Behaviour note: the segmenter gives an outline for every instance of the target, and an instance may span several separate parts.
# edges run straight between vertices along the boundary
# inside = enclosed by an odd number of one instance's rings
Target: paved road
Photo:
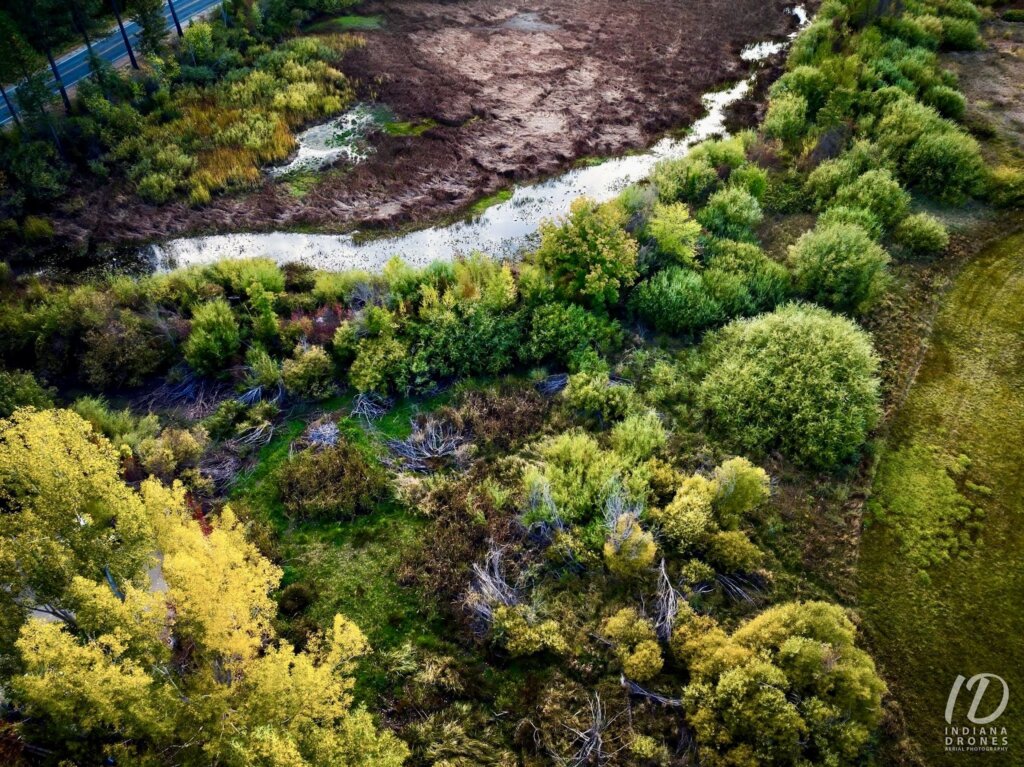
[[[66,87],[70,87],[91,74],[87,48],[83,46],[57,60],[57,66]],[[113,64],[127,57],[127,52],[119,30],[115,26],[112,32],[104,38],[93,41],[93,51],[100,58]],[[219,5],[223,0],[175,0],[174,5],[179,19],[184,26],[186,20],[203,13]],[[137,45],[140,29],[136,23],[125,18],[125,30],[138,56]],[[0,99],[0,125],[8,123],[12,118],[5,103]],[[173,29],[173,22],[169,8],[165,1],[164,14],[168,30]],[[57,92],[56,82],[51,78],[49,83],[53,92]],[[13,102],[13,88],[9,92]]]

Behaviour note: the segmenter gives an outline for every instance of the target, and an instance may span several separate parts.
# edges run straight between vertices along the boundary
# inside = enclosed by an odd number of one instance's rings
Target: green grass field
[[[930,347],[907,401],[896,417],[882,452],[866,520],[859,562],[859,600],[873,652],[906,718],[907,728],[925,764],[934,767],[945,765],[1024,765],[1024,671],[1018,646],[1024,633],[1024,367],[1024,235],[1018,234],[987,249],[958,275],[937,318]],[[1011,747],[1005,753],[946,753],[944,709],[954,678],[983,672],[1003,676],[1010,688],[1009,708],[994,724],[1006,727]],[[955,724],[965,725],[971,694],[964,692]],[[981,717],[999,702],[996,688],[978,709]]]

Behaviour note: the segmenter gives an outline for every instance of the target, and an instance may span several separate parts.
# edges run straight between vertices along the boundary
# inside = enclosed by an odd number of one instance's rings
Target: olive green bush
[[[640,319],[658,331],[679,335],[692,335],[722,320],[724,316],[722,307],[712,294],[700,273],[693,270],[676,267],[670,267],[641,282],[631,294],[630,306]]]
[[[739,187],[728,187],[713,194],[697,216],[698,221],[713,234],[722,238],[746,241],[752,241],[755,237],[753,229],[762,221],[763,215],[760,205],[755,197],[748,191]]]
[[[555,303],[539,305],[531,312],[525,345],[522,351],[523,360],[529,362],[551,361],[566,364],[584,352],[592,350],[605,355],[621,345],[623,333],[621,328],[616,321],[597,315],[580,306]]]
[[[662,160],[654,168],[650,176],[650,180],[657,190],[660,200],[665,203],[672,203],[681,201],[693,204],[699,204],[705,201],[719,183],[720,178],[716,169],[706,157],[690,155],[682,158]]]
[[[925,213],[917,213],[909,216],[900,223],[893,232],[893,238],[895,242],[913,253],[920,254],[934,254],[944,252],[949,244],[949,235],[944,225],[935,217]]]
[[[857,208],[869,211],[886,229],[890,229],[906,216],[909,210],[910,196],[888,170],[881,169],[867,171],[851,182],[840,186],[836,193],[832,204],[849,208]]]
[[[762,128],[766,135],[782,140],[786,144],[793,145],[803,137],[807,128],[808,103],[804,97],[796,93],[786,92],[772,98],[768,111],[763,121]]]
[[[386,476],[378,466],[369,462],[358,449],[342,438],[336,444],[319,449],[311,448],[297,453],[282,465],[278,479],[278,486],[283,507],[289,518],[296,521],[322,523],[339,521],[372,512],[389,497],[389,487]]]
[[[299,345],[295,350],[292,357],[284,361],[281,371],[281,377],[286,388],[290,394],[307,399],[319,400],[327,398],[335,391],[334,366],[330,357],[323,347],[310,345],[306,346]]]
[[[618,302],[620,295],[631,286],[637,275],[636,268],[638,245],[623,229],[624,211],[614,203],[598,205],[584,197],[573,202],[570,213],[562,222],[543,222],[540,227],[541,243],[535,254],[536,263],[552,277],[558,295],[566,300],[579,302],[596,309],[604,309]]]
[[[977,142],[971,137],[961,132],[949,130],[939,133],[928,133],[919,138],[907,154],[904,165],[904,172],[909,182],[929,196],[950,204],[959,204],[977,192],[982,181],[984,166]]]
[[[683,697],[689,721],[697,733],[701,763],[714,767],[739,764],[794,765],[821,759],[838,766],[856,764],[882,716],[881,700],[886,690],[870,656],[855,645],[856,628],[840,607],[821,602],[789,603],[767,609],[728,635],[714,620],[688,612],[672,637],[673,655],[687,666],[692,676]]]
[[[7,418],[17,409],[21,407],[34,407],[38,409],[46,409],[52,407],[55,390],[45,387],[39,383],[31,372],[16,370],[12,371],[0,370],[0,418]]]

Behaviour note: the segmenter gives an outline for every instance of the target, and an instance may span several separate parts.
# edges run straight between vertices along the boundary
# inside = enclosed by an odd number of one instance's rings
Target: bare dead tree
[[[360,418],[367,422],[378,420],[385,415],[392,406],[392,400],[366,391],[357,395],[354,400],[350,415],[355,418]]]
[[[222,450],[217,452],[205,455],[200,462],[199,468],[203,475],[209,478],[219,493],[231,485],[237,478],[243,462],[235,452],[228,450]]]
[[[293,453],[297,449],[310,449],[319,450],[337,445],[340,438],[340,429],[335,421],[326,415],[311,422],[302,435],[291,444],[289,453]]]
[[[606,739],[606,730],[622,713],[610,718],[605,713],[603,704],[598,694],[594,693],[590,700],[590,726],[584,730],[566,726],[574,737],[573,745],[576,749],[568,759],[556,758],[560,763],[572,767],[598,766],[606,764],[621,748],[609,749]]]
[[[222,383],[211,381],[187,371],[180,381],[166,382],[141,401],[150,410],[170,410],[182,408],[186,417],[192,420],[197,420],[211,414],[220,403],[229,396],[229,388]]]
[[[673,585],[668,575],[664,558],[661,559],[659,570],[659,574],[656,603],[656,630],[659,638],[663,641],[669,641],[679,609],[680,595]]]
[[[542,545],[549,545],[554,539],[555,535],[565,529],[565,524],[560,512],[553,498],[550,483],[541,477],[539,481],[531,483],[528,489],[524,513],[520,521],[533,540]]]
[[[284,398],[285,392],[283,384],[279,382],[274,386],[255,385],[251,387],[237,397],[237,401],[247,406],[251,406],[261,402],[268,402],[274,404],[281,402]]]
[[[466,437],[456,425],[445,419],[428,418],[418,418],[412,421],[412,433],[404,440],[387,440],[386,445],[396,459],[399,467],[411,471],[424,473],[433,471],[446,465],[462,463],[467,443]]]
[[[605,501],[604,524],[607,530],[608,538],[617,553],[639,525],[639,518],[642,512],[642,505],[632,501],[628,498],[619,483],[615,481]]]
[[[235,451],[243,451],[250,448],[260,447],[267,444],[272,440],[277,428],[271,421],[264,421],[246,427],[236,436],[224,444]]]

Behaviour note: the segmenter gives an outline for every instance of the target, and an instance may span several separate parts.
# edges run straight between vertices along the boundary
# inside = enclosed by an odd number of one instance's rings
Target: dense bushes
[[[854,645],[856,628],[840,607],[819,602],[785,604],[768,609],[728,635],[714,620],[688,611],[672,638],[673,653],[691,669],[692,678],[683,695],[688,715],[697,732],[702,764],[718,767],[746,762],[770,765],[794,764],[826,755],[829,762],[839,765],[854,764],[879,721],[881,696],[887,691],[869,655]]]
[[[0,370],[0,418],[7,418],[19,407],[31,406],[40,409],[52,407],[54,392],[43,387],[30,372]]]
[[[723,311],[721,305],[709,291],[701,274],[692,270],[674,267],[662,271],[638,285],[631,298],[631,306],[640,318],[659,331],[680,335],[692,334],[723,319]]]
[[[297,453],[283,465],[279,479],[279,490],[285,513],[293,520],[323,523],[337,521],[372,512],[387,495],[388,483],[381,469],[367,460],[358,449],[343,439],[339,439],[337,443],[319,449],[311,448]]]
[[[553,303],[539,306],[532,312],[525,350],[526,360],[539,362],[549,360],[564,364],[572,361],[590,349],[604,355],[610,352],[621,342],[622,331],[617,322],[600,317],[579,306]]]
[[[819,308],[792,304],[763,317],[735,321],[714,334],[706,343],[708,373],[700,385],[699,398],[715,429],[731,443],[748,451],[779,450],[798,463],[821,469],[833,469],[856,455],[879,418],[877,360],[866,334],[850,322]]]
[[[232,676],[231,689],[243,694],[256,677],[305,701],[290,677],[333,679],[366,644],[346,623],[335,623],[328,638],[310,631],[340,598],[364,608],[388,643],[362,670],[367,701],[383,692],[401,715],[391,718],[423,763],[514,763],[519,723],[529,718],[530,753],[568,763],[600,715],[610,763],[667,764],[682,732],[694,733],[702,764],[860,764],[880,717],[883,686],[842,610],[817,603],[762,606],[809,583],[779,558],[789,554],[767,472],[732,451],[780,452],[800,465],[830,471],[854,460],[878,417],[877,362],[863,330],[818,306],[782,304],[793,292],[849,313],[867,308],[883,284],[887,246],[927,253],[944,247],[947,235],[935,218],[909,214],[907,160],[922,136],[903,145],[895,128],[878,131],[878,117],[901,89],[952,104],[934,67],[935,38],[925,53],[893,44],[892,35],[927,42],[937,25],[874,24],[868,3],[839,18],[829,0],[822,23],[801,38],[795,57],[804,62],[778,82],[767,133],[699,144],[688,158],[659,164],[654,180],[606,206],[580,201],[562,223],[546,225],[537,257],[510,266],[479,256],[420,269],[392,260],[380,275],[318,273],[261,259],[66,289],[31,278],[1,279],[0,343],[5,362],[23,358],[62,382],[75,375],[107,388],[122,365],[119,346],[144,344],[138,376],[167,371],[169,380],[131,405],[155,403],[171,423],[83,397],[73,407],[92,427],[74,423],[73,452],[104,434],[102,472],[183,480],[173,499],[151,479],[152,519],[169,528],[167,508],[181,509],[188,540],[163,558],[172,594],[189,596],[169,637],[186,639],[192,665],[211,657],[205,633],[187,634],[199,606],[223,615],[218,563],[259,565],[264,575],[245,582],[255,610],[231,612],[210,628],[259,622],[216,660],[246,651],[267,676]],[[325,656],[311,667],[274,638],[270,592],[278,583],[219,501],[230,493],[245,498],[247,525],[287,563],[289,586],[280,595],[275,622]],[[796,210],[820,212],[816,227],[796,241],[787,270],[756,243],[763,201],[784,199]],[[71,605],[83,628],[42,629],[38,649],[90,647],[94,606]],[[105,616],[133,627],[132,600],[155,598],[160,616],[166,595],[148,593],[141,576],[121,601],[100,581]],[[34,461],[30,479],[41,477],[70,539],[123,526],[83,526],[69,513],[45,462]],[[194,31],[187,42],[192,82],[217,69],[216,41]],[[258,741],[261,723],[224,747],[239,764],[266,759],[278,743]],[[47,402],[48,393],[24,375],[0,375],[17,392],[0,406]],[[346,386],[383,395],[331,403],[296,437],[310,404]],[[409,411],[443,409],[413,421],[417,442],[393,439]],[[181,563],[193,563],[197,599],[172,576]],[[412,446],[438,450],[415,471],[402,451]],[[204,557],[227,536],[237,544],[232,556]],[[632,320],[669,335],[648,346]],[[23,594],[47,586],[51,571],[38,568]],[[397,747],[386,760],[368,751],[363,761],[396,764],[405,752]],[[856,46],[864,61],[835,61],[846,45]],[[117,653],[94,654],[97,669],[118,663]],[[170,368],[181,354],[201,375]],[[255,455],[264,464],[232,485]],[[148,537],[133,548],[141,558],[155,549]],[[643,703],[653,689],[673,705]],[[231,81],[257,86],[256,69]],[[33,660],[31,679],[43,679],[45,664]]]
[[[955,88],[956,76],[941,69],[935,48],[969,49],[977,46],[979,17],[972,3],[927,3],[902,9],[897,13],[876,13],[863,6],[852,12],[849,3],[825,3],[813,24],[798,37],[788,61],[788,71],[772,86],[769,108],[763,126],[766,136],[779,138],[794,152],[816,146],[807,158],[818,167],[811,172],[807,185],[817,208],[823,208],[843,185],[848,188],[835,204],[869,210],[889,229],[906,213],[891,184],[876,176],[858,188],[855,181],[862,174],[887,170],[918,191],[947,203],[957,203],[979,191],[982,164],[977,143],[953,121],[963,118],[966,101]],[[847,147],[851,131],[843,126],[853,126],[853,144]],[[866,153],[867,141],[874,141],[873,150]]]
[[[0,170],[18,180],[22,194],[6,193],[1,203],[17,215],[35,203],[61,197],[72,174],[106,182],[110,176],[127,183],[142,199],[159,204],[180,196],[195,204],[204,204],[218,191],[250,187],[259,182],[261,167],[285,159],[294,147],[293,129],[310,120],[340,112],[354,99],[353,89],[336,64],[360,41],[348,35],[316,35],[281,41],[283,35],[296,30],[294,20],[308,16],[303,0],[285,0],[256,8],[224,7],[232,17],[227,27],[220,17],[190,22],[181,45],[172,52],[153,39],[144,70],[131,76],[106,67],[96,81],[84,81],[78,89],[76,114],[66,120],[34,117],[16,128],[20,139],[0,144]],[[17,89],[22,113],[44,115],[49,90]],[[25,240],[38,239],[49,222],[28,215],[23,228]],[[268,24],[267,19],[282,14],[291,20],[284,26]],[[336,11],[345,3],[332,3]]]

